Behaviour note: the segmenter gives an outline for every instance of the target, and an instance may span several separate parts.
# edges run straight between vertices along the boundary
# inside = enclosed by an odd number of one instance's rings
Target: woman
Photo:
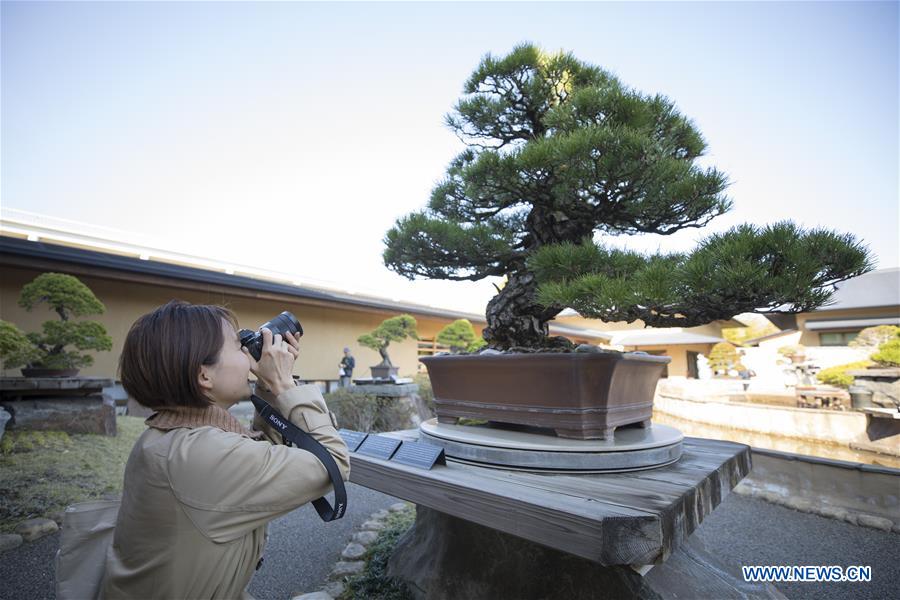
[[[262,558],[267,522],[331,491],[326,469],[311,453],[283,445],[281,437],[257,416],[254,420],[254,431],[246,430],[226,409],[250,396],[249,373],[257,376],[257,393],[285,417],[315,438],[332,454],[346,480],[349,473],[348,450],[335,429],[335,423],[316,385],[294,386],[291,370],[299,352],[299,339],[288,333],[286,338],[263,329],[264,346],[258,363],[239,342],[235,315],[225,308],[173,301],[138,319],[128,333],[120,359],[120,378],[128,394],[141,404],[157,410],[146,422],[148,428],[137,441],[126,464],[123,497],[112,544],[109,550],[101,598],[250,598],[245,589]]]

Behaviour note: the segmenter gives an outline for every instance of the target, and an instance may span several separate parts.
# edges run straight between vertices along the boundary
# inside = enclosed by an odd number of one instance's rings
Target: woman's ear
[[[210,365],[201,365],[198,375],[198,383],[201,389],[205,392],[210,392],[213,387],[213,376],[214,378],[213,370]]]

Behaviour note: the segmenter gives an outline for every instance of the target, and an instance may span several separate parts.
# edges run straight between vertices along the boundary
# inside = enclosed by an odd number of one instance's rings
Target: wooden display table
[[[69,433],[93,433],[116,436],[115,400],[104,396],[103,389],[115,385],[112,379],[95,377],[38,378],[9,377],[0,379],[0,404],[13,416],[6,429],[45,430],[65,431]]]
[[[557,474],[495,469],[453,461],[424,470],[351,452],[351,481],[418,504],[417,527],[404,537],[389,565],[389,573],[405,580],[418,595],[430,598],[483,597],[514,592],[521,597],[589,597],[590,587],[600,585],[636,597],[667,597],[667,590],[691,594],[707,593],[730,595],[738,592],[761,597],[781,597],[771,586],[749,586],[735,576],[729,580],[715,559],[685,545],[689,536],[751,469],[751,449],[743,444],[685,437],[682,456],[675,464],[643,471],[600,474]],[[560,596],[549,592],[543,581],[548,578],[568,582]],[[381,435],[407,440],[419,439],[418,429]]]

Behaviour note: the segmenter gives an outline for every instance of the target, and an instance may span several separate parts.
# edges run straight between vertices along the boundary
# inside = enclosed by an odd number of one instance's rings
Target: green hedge
[[[376,432],[393,431],[410,428],[411,414],[408,406],[400,404],[397,399],[385,398],[379,398],[372,395],[351,392],[347,389],[339,389],[324,396],[329,409],[335,414],[340,427],[365,432]]]

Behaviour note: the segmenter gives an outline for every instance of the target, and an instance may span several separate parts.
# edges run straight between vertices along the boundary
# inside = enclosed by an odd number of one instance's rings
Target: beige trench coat
[[[186,427],[163,431],[151,427],[140,436],[126,464],[123,497],[112,545],[108,551],[106,569],[100,597],[109,599],[128,598],[249,598],[246,588],[264,551],[267,522],[331,491],[331,485],[325,468],[311,453],[281,444],[281,437],[257,416],[253,424],[267,439],[259,441],[211,426]],[[325,446],[335,459],[346,481],[349,475],[348,449],[337,433],[334,419],[315,385],[293,387],[277,397],[258,391],[274,408]]]

